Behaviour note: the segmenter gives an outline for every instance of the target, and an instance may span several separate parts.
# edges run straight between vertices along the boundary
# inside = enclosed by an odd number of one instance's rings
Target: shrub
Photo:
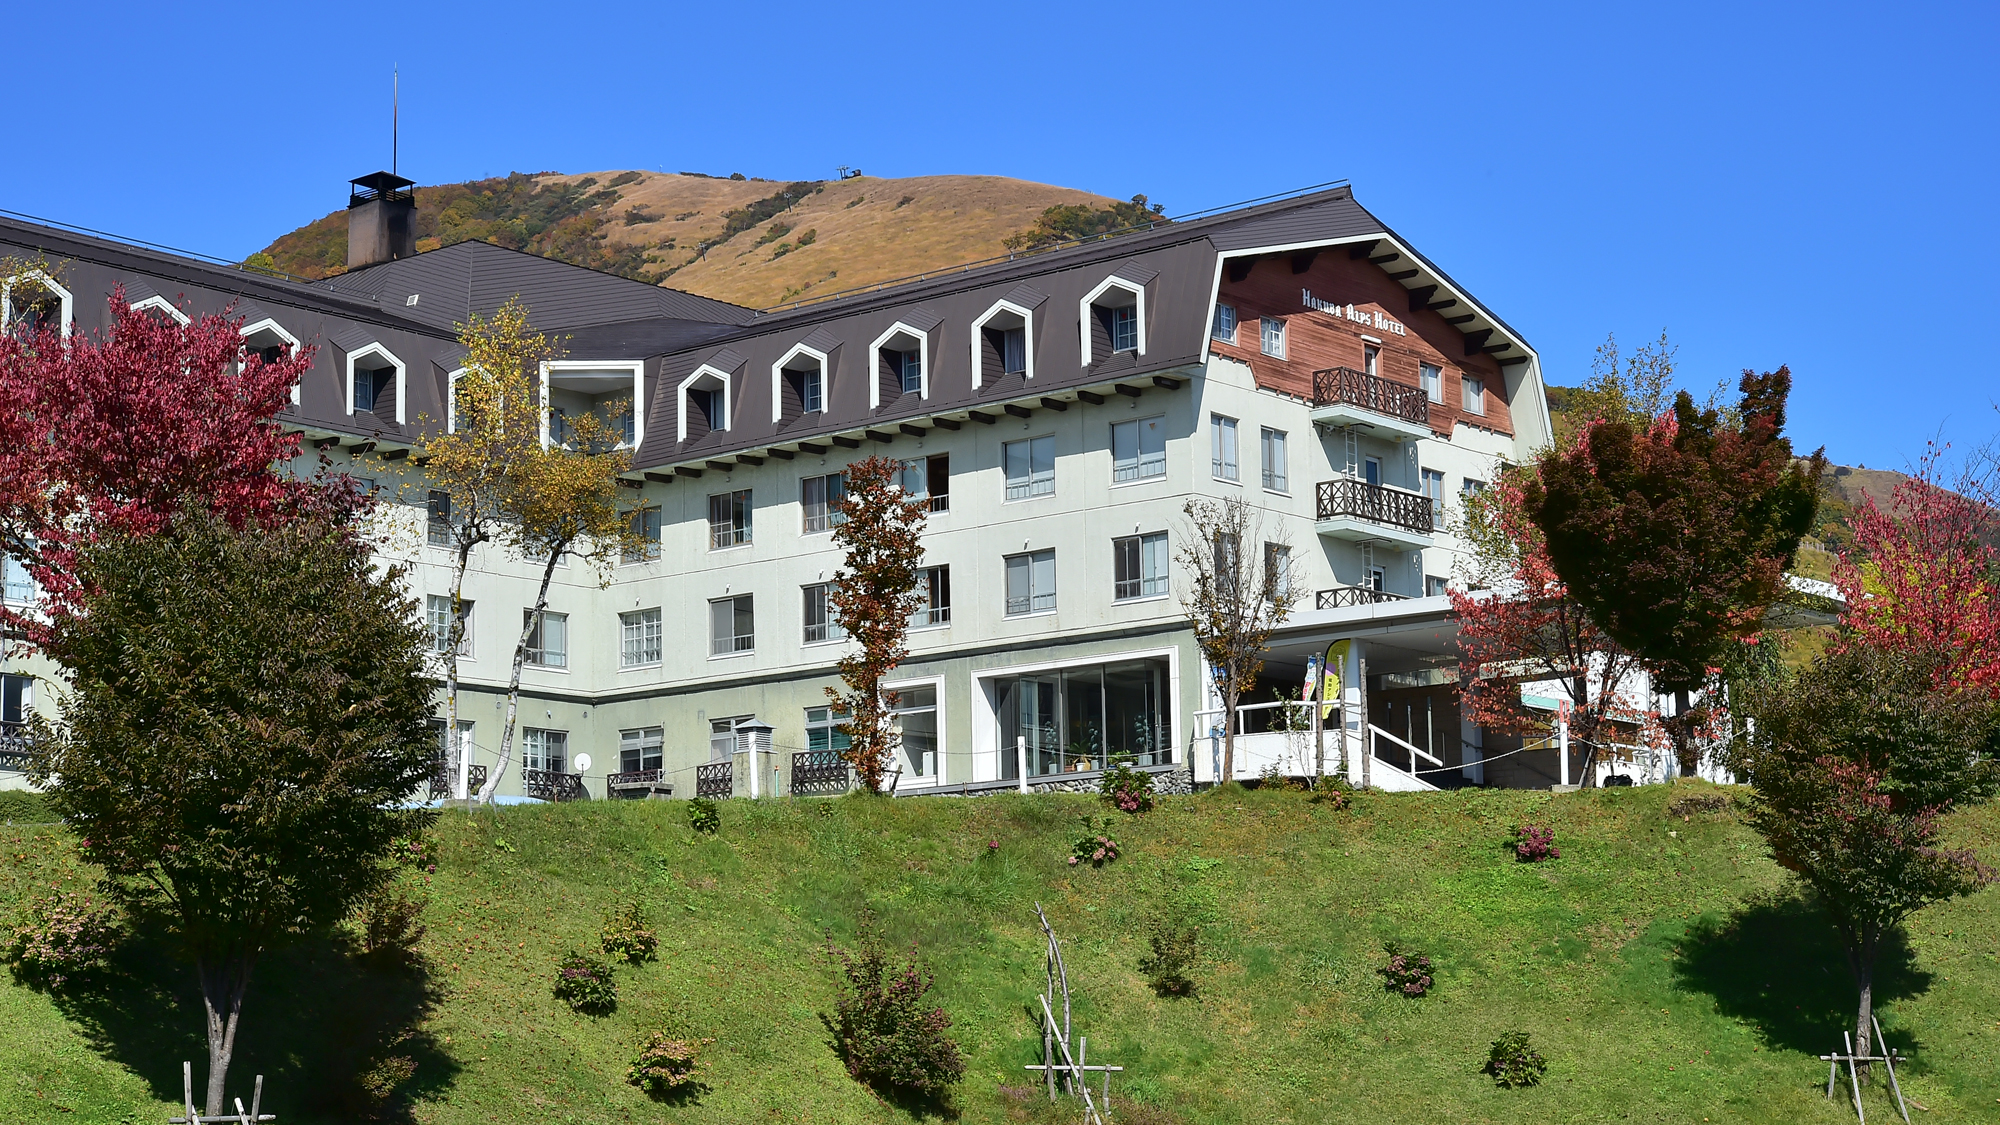
[[[832,1034],[835,1047],[852,1077],[872,1087],[939,1098],[963,1077],[966,1067],[958,1046],[946,1033],[952,1022],[941,1007],[925,1002],[935,978],[921,970],[914,958],[897,966],[865,918],[856,951],[848,951],[828,942],[825,953],[839,965],[842,979],[833,1017],[821,1016]]]
[[[1551,858],[1561,858],[1560,848],[1554,844],[1554,830],[1534,825],[1522,825],[1515,828],[1509,842],[1514,847],[1518,862],[1538,862]]]
[[[15,977],[23,982],[57,991],[70,979],[99,967],[117,939],[117,911],[79,891],[59,890],[55,894],[38,898],[29,904],[26,917],[13,930],[4,954]]]
[[[1376,972],[1384,978],[1387,989],[1409,998],[1418,998],[1427,994],[1434,985],[1431,958],[1419,952],[1405,952],[1393,944],[1384,948],[1389,955],[1389,961]]]
[[[694,831],[704,834],[714,834],[719,830],[720,824],[719,808],[716,802],[710,798],[694,797],[687,802],[687,814],[689,825]]]
[[[655,931],[650,928],[638,902],[634,901],[624,907],[613,911],[606,918],[601,929],[601,949],[605,952],[633,964],[656,960],[659,940]]]
[[[654,1097],[666,1097],[691,1092],[703,1067],[700,1057],[701,1050],[715,1040],[677,1037],[663,1031],[654,1031],[648,1037],[628,1069],[626,1082],[645,1090]]]
[[[1156,993],[1162,996],[1185,996],[1194,994],[1195,986],[1191,973],[1198,958],[1201,932],[1199,926],[1187,920],[1164,913],[1154,917],[1148,924],[1148,944],[1150,952],[1139,961],[1138,966]]]
[[[1691,815],[1718,813],[1725,811],[1730,803],[1727,797],[1719,794],[1699,794],[1674,799],[1668,806],[1668,814],[1687,820]]]
[[[356,919],[360,926],[364,952],[379,959],[406,961],[415,958],[417,947],[427,932],[427,928],[420,920],[427,903],[421,896],[412,895],[400,887],[393,884],[376,889],[356,907]]]
[[[0,822],[37,823],[50,822],[57,819],[49,809],[42,794],[25,790],[0,790]]]
[[[1530,1034],[1519,1030],[1506,1033],[1492,1042],[1488,1060],[1483,1070],[1494,1077],[1496,1085],[1503,1088],[1515,1088],[1537,1085],[1547,1070],[1546,1060],[1530,1046]]]
[[[1103,775],[1100,790],[1102,797],[1121,811],[1134,814],[1150,811],[1154,805],[1153,779],[1150,774],[1134,769],[1127,763],[1121,762]]]
[[[576,1012],[599,1015],[610,1012],[616,1005],[616,986],[611,965],[581,953],[571,953],[562,960],[559,966],[553,991],[556,998],[564,1001]]]
[[[391,854],[394,859],[406,866],[431,874],[435,872],[438,855],[437,842],[427,834],[417,834],[397,837],[392,844]]]
[[[1330,776],[1318,778],[1310,800],[1337,811],[1348,809],[1352,804],[1351,788],[1344,780]]]
[[[1092,818],[1084,817],[1082,821],[1087,834],[1075,842],[1069,862],[1070,867],[1086,862],[1095,868],[1117,859],[1119,852],[1119,844],[1109,833],[1108,819],[1102,828],[1096,827]]]

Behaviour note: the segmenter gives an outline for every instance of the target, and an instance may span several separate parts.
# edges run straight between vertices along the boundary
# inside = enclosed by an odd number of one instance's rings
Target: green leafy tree
[[[1145,194],[1136,195],[1128,202],[1113,202],[1103,208],[1094,208],[1086,204],[1058,204],[1045,209],[1033,226],[1006,238],[1002,243],[1012,252],[1032,252],[1052,248],[1077,239],[1117,234],[1167,221],[1162,216],[1163,204],[1150,204]]]
[[[194,961],[203,998],[209,1055],[206,1113],[219,1114],[245,992],[261,953],[338,921],[390,878],[393,841],[421,829],[431,813],[403,806],[428,774],[432,739],[426,727],[434,683],[426,674],[427,645],[399,569],[375,570],[367,547],[341,527],[305,518],[265,531],[190,509],[157,534],[111,533],[76,554],[82,611],[57,618],[45,649],[70,675],[57,724],[37,727],[32,777],[105,871],[105,886],[142,931],[168,933]]]
[[[828,698],[845,717],[840,726],[851,742],[844,755],[864,787],[880,793],[894,739],[890,723],[897,693],[881,690],[881,681],[907,657],[908,618],[923,606],[923,595],[917,588],[923,551],[921,537],[929,515],[926,501],[906,495],[897,483],[900,463],[878,456],[848,465],[841,512],[844,519],[833,531],[834,542],[846,552],[829,596],[837,621],[856,644],[836,665],[848,690],[826,689]]]
[[[1784,573],[1813,522],[1825,461],[1822,452],[1797,461],[1783,432],[1791,375],[1784,367],[1766,374],[1743,373],[1737,424],[1715,408],[1699,410],[1685,390],[1676,395],[1672,411],[1644,428],[1622,420],[1593,422],[1574,447],[1544,451],[1522,494],[1523,509],[1542,534],[1550,562],[1568,593],[1614,642],[1637,656],[1651,674],[1656,690],[1675,694],[1681,704],[1666,725],[1683,774],[1693,774],[1700,758],[1692,733],[1704,715],[1688,706],[1690,695],[1709,681],[1736,639],[1757,630],[1765,610],[1784,590]]]
[[[1994,881],[1994,873],[1971,854],[1944,846],[1944,820],[1949,812],[1984,802],[2000,790],[2000,711],[1986,692],[1941,683],[1944,654],[1869,645],[1851,640],[1793,677],[1764,682],[1741,694],[1755,722],[1735,745],[1733,765],[1755,786],[1749,822],[1767,841],[1776,859],[1813,889],[1842,938],[1859,997],[1854,1039],[1861,1055],[1870,1051],[1874,968],[1881,945],[1910,915],[1927,906],[1974,892]]]

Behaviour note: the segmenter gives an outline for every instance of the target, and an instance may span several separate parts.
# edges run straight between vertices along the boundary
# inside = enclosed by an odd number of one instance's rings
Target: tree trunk
[[[204,1116],[213,1117],[224,1113],[225,1083],[232,1056],[242,1003],[252,965],[250,954],[238,952],[197,959],[197,972],[203,997],[208,1048],[208,1072]]]
[[[1878,943],[1878,933],[1871,927],[1862,927],[1858,943],[1850,942],[1847,949],[1849,964],[1858,989],[1858,1011],[1854,1036],[1855,1054],[1865,1056],[1873,1053],[1872,978]],[[1857,1071],[1864,1080],[1869,1076],[1870,1064],[1856,1063]]]
[[[1680,777],[1698,777],[1699,757],[1692,743],[1692,722],[1690,693],[1684,689],[1675,691],[1676,714],[1671,722],[1663,723],[1672,741]]]
[[[461,533],[451,592],[452,623],[448,635],[446,676],[447,716],[445,738],[448,782],[453,800],[463,801],[468,797],[470,756],[463,745],[458,730],[458,673],[459,649],[463,642],[465,626],[462,597],[463,580],[469,565],[469,556],[475,545],[485,537],[483,532],[476,536]]]
[[[489,804],[511,760],[512,738],[517,720],[519,689],[530,637],[546,606],[546,597],[557,562],[562,556],[564,550],[552,547],[545,564],[531,617],[526,618],[512,661],[505,713],[495,766],[478,795],[479,804]]]
[[[1234,781],[1234,740],[1237,722],[1237,709],[1240,693],[1232,673],[1228,681],[1229,687],[1221,694],[1224,705],[1224,740],[1222,760],[1222,772],[1217,784],[1222,785]]]

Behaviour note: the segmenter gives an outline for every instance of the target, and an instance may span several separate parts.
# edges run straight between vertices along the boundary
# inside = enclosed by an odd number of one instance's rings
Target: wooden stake
[[[1893,1064],[1894,1051],[1887,1045],[1878,1021],[1871,1010],[1870,1016],[1875,1035],[1875,1041],[1879,1045],[1901,1116],[1908,1125],[1909,1119]]]
[[[1846,1061],[1848,1062],[1853,1099],[1860,1125],[1865,1125],[1865,1114],[1860,1099],[1858,1083],[1858,1074],[1855,1066],[1851,1033],[1843,1031],[1843,1036],[1847,1051]]]

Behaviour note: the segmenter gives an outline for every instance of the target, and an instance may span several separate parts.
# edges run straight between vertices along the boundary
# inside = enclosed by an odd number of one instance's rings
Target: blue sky
[[[1346,176],[1362,201],[1521,330],[1540,351],[1551,382],[1576,383],[1608,331],[1628,345],[1668,330],[1689,384],[1704,389],[1744,367],[1793,367],[1795,440],[1846,462],[1901,468],[1936,434],[1966,447],[2000,431],[2000,381],[1979,358],[1996,330],[1996,48],[2000,5],[1153,5],[493,4],[456,6],[252,5],[32,5],[10,16],[11,40],[44,44],[14,67],[39,92],[53,128],[29,140],[20,107],[0,162],[0,207],[235,258],[344,203],[345,179],[388,163],[389,70],[403,72],[402,172],[426,184],[518,171],[645,168],[824,179],[843,163],[877,175],[992,173],[1165,202],[1170,215]]]

